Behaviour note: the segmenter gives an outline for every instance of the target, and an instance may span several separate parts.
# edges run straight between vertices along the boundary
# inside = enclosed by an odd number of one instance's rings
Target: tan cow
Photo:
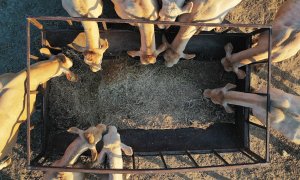
[[[125,19],[136,19],[157,20],[158,18],[158,5],[157,0],[134,0],[136,1],[130,0],[112,0],[116,12],[120,18]],[[141,46],[139,51],[129,51],[127,52],[129,56],[134,57],[139,56],[142,64],[154,64],[158,55],[166,49],[166,44],[162,44],[157,50],[156,47],[154,25],[152,24],[130,24],[133,25],[138,25],[141,37]]]
[[[270,122],[271,127],[275,129],[281,133],[290,140],[296,144],[300,144],[300,96],[296,96],[274,88],[270,88],[271,105]],[[258,118],[265,125],[267,97],[255,94],[235,91],[228,91],[236,87],[236,86],[232,84],[228,84],[224,87],[211,90],[212,89],[208,89],[204,91],[204,96],[211,99],[214,104],[220,104],[225,108],[226,112],[230,113],[234,112],[228,104],[236,105],[251,108],[254,116]],[[266,93],[266,88],[263,88],[258,91],[258,93]]]
[[[58,160],[54,162],[51,166],[56,167],[72,167],[76,162],[81,154],[88,150],[90,150],[92,155],[92,160],[93,162],[97,160],[97,156],[98,154],[96,148],[97,143],[102,139],[102,135],[106,130],[106,126],[102,124],[98,124],[97,126],[93,126],[84,131],[75,127],[68,129],[68,132],[80,135],[69,145],[61,159]],[[61,172],[47,171],[45,174],[44,179],[48,180],[57,179],[71,180],[78,179],[84,179],[84,175],[83,173]]]
[[[289,58],[295,55],[300,49],[300,0],[287,0],[281,7],[278,11],[274,20],[272,24],[273,31],[272,38],[272,62],[279,62]],[[242,79],[245,77],[245,73],[241,70],[238,69],[238,68],[254,62],[266,60],[268,57],[268,33],[266,32],[259,36],[257,45],[255,47],[230,55],[233,48],[230,44],[226,45],[226,57],[221,60],[225,70],[229,72],[233,71],[237,74],[238,78]]]
[[[0,76],[1,87],[0,90],[0,140],[0,161],[2,161],[12,150],[16,142],[18,133],[19,127],[27,118],[27,98],[25,89],[27,76],[26,69],[14,74],[10,73],[5,75]],[[70,81],[76,81],[77,77],[68,69],[73,66],[72,60],[62,54],[59,54],[55,56],[51,56],[49,60],[44,61],[36,63],[31,66],[30,77],[31,75],[30,87],[30,91],[35,92],[40,84],[47,82],[49,79],[65,74]],[[33,111],[36,98],[36,93],[32,93],[34,94],[30,94],[30,113],[34,112]]]
[[[101,41],[99,32],[98,23],[94,21],[82,21],[82,25],[83,25],[86,36],[86,43],[87,47],[84,48],[76,46],[73,43],[74,48],[83,53],[84,57],[84,62],[89,65],[91,70],[94,72],[101,70],[101,65],[103,57],[104,52],[108,49],[108,40]],[[102,0],[62,0],[62,6],[68,13],[72,17],[77,17],[98,18],[102,14],[102,10],[103,6]]]
[[[222,23],[223,20],[227,13],[241,2],[241,0],[230,0],[232,1],[224,0],[192,0],[189,2],[193,2],[193,7],[191,13],[187,13],[180,16],[179,19],[180,22],[194,22],[215,23]],[[168,48],[164,54],[165,63],[167,67],[171,67],[176,64],[177,64],[180,58],[187,59],[191,59],[196,56],[193,54],[185,54],[184,51],[190,39],[200,28],[193,26],[182,26],[179,31],[175,38]],[[201,27],[200,30],[210,31],[215,27]],[[159,14],[163,14],[162,12]],[[168,13],[163,13],[166,14]]]

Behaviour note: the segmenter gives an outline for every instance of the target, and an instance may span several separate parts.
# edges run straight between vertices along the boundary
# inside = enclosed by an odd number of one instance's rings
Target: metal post
[[[28,166],[30,166],[31,154],[31,149],[30,144],[31,146],[30,125],[30,28],[31,22],[30,24],[30,19],[27,19],[27,54],[27,73],[26,84],[27,102],[27,137],[27,160]]]
[[[270,151],[269,147],[270,129],[270,124],[269,120],[270,106],[271,106],[270,101],[270,92],[271,76],[271,72],[272,48],[272,28],[269,28],[268,34],[269,36],[268,56],[268,69],[267,86],[267,103],[266,120],[266,162],[269,162],[270,160]]]
[[[214,150],[213,149],[213,153],[226,165],[229,165],[229,163],[220,155]]]
[[[255,164],[256,160],[248,154],[242,149],[240,149],[240,152],[244,155],[250,159],[251,159]]]
[[[194,163],[195,167],[199,167],[198,163],[197,163],[188,150],[186,150],[186,153],[192,162]]]
[[[132,157],[133,169],[136,169],[135,160],[135,153],[133,151]]]
[[[164,158],[162,153],[160,151],[159,154],[161,158],[164,165],[165,169],[168,169],[167,165]]]

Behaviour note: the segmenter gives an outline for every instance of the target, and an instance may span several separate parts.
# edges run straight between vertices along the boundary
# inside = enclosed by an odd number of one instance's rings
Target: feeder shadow
[[[277,76],[284,77],[284,79],[289,81],[291,83],[295,83],[300,84],[300,82],[298,78],[296,78],[288,73],[288,72],[283,71],[277,67],[273,65],[272,66],[272,76]],[[291,93],[295,95],[300,95],[300,94],[295,91],[286,85],[282,83],[282,81],[272,78],[271,83],[273,85],[277,88],[289,93]],[[256,73],[259,78],[266,80],[267,75],[267,71],[265,70],[266,69],[262,70],[258,73]]]
[[[278,152],[280,153],[284,150],[286,150],[292,157],[298,159],[296,160],[300,160],[299,148],[296,148],[292,146],[290,141],[289,143],[288,140],[282,140],[277,137],[276,137],[272,134],[270,134],[270,144],[272,144],[274,149]],[[250,131],[252,135],[253,135],[257,138],[258,138],[263,141],[265,140],[265,135],[264,133],[260,133],[256,130],[254,130]]]

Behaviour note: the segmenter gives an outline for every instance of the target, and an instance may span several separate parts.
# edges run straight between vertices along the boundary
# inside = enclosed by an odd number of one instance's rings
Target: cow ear
[[[127,51],[127,53],[130,57],[134,57],[133,58],[141,55],[140,51]]]
[[[224,107],[226,112],[229,113],[234,113],[234,110],[227,104],[223,105],[223,107]]]
[[[237,75],[238,79],[244,79],[246,77],[246,73],[242,70],[238,69],[239,70],[235,71]]]
[[[47,58],[50,58],[52,54],[51,53],[49,49],[47,48],[42,48],[39,50],[41,55]]]
[[[103,124],[99,124],[95,127],[98,129],[103,133],[107,130],[107,126]]]
[[[191,13],[193,8],[193,2],[190,2],[186,4],[182,9],[182,14],[189,13]]]
[[[126,145],[122,143],[120,144],[121,146],[121,148],[125,154],[125,155],[130,156],[134,155],[133,154],[133,149],[129,146]]]
[[[224,49],[226,53],[226,58],[230,58],[233,50],[233,45],[231,43],[227,43],[224,47]]]
[[[83,52],[87,49],[85,47],[79,46],[79,45],[75,43],[71,43],[71,47],[77,51],[79,52]]]
[[[66,77],[69,81],[74,82],[78,82],[78,78],[79,79],[77,74],[76,74],[71,71],[66,71],[68,72],[65,72]]]
[[[67,130],[69,133],[77,134],[79,134],[83,131],[82,130],[76,127],[72,127]]]
[[[185,60],[189,60],[194,58],[197,56],[194,54],[184,54],[182,58],[187,59]]]
[[[227,85],[223,88],[227,91],[233,89],[237,87],[235,84],[227,83],[229,84],[225,84]]]
[[[64,54],[60,53],[61,54],[56,55],[56,59],[57,58],[63,63],[65,63],[67,60],[66,56]]]
[[[206,89],[206,91],[205,89],[203,93],[204,97],[209,98],[210,98],[211,90],[212,89]]]
[[[105,51],[106,50],[109,48],[109,44],[107,39],[102,40],[104,39],[100,39],[100,42],[101,50]]]

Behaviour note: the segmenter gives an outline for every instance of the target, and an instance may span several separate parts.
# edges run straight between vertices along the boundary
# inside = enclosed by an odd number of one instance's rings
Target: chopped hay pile
[[[73,71],[81,78],[77,83],[68,82],[65,77],[55,78],[51,81],[50,96],[50,116],[51,120],[56,122],[56,128],[63,130],[75,125],[85,127],[99,123],[104,123],[108,125],[114,125],[120,128],[132,128],[155,129],[194,127],[207,127],[210,123],[221,122],[234,122],[234,115],[226,113],[221,106],[216,106],[209,100],[204,98],[202,94],[204,89],[221,87],[230,82],[234,83],[235,79],[233,74],[226,73],[222,79],[223,70],[220,61],[200,61],[196,60],[188,61],[180,61],[177,65],[172,68],[166,68],[162,62],[146,66],[140,65],[139,61],[124,57],[111,60],[103,60],[101,72],[94,73],[90,71],[88,66],[83,61],[83,57],[79,54],[71,49],[65,49],[64,53],[74,61]]]

